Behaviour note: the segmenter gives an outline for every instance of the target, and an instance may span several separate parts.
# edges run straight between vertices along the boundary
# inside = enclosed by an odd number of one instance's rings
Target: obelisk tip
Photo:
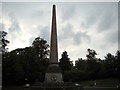
[[[53,4],[53,9],[55,6],[55,4]]]

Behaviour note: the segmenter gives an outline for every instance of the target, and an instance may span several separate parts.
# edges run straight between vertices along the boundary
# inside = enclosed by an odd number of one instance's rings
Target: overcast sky
[[[51,24],[52,5],[55,4],[57,8],[57,23],[58,43],[58,48],[59,58],[61,58],[61,56],[62,52],[66,50],[68,53],[70,59],[71,57],[71,60],[76,60],[79,58],[86,58],[87,50],[88,48],[93,49],[99,54],[95,57],[101,58],[105,58],[103,57],[109,52],[113,54],[115,54],[118,49],[118,3],[116,2],[84,2],[86,3],[80,2],[66,2],[68,3],[62,2],[55,2],[57,3],[50,2],[46,3],[38,2],[22,2],[24,3],[16,2],[3,2],[2,5],[2,22],[0,22],[0,26],[4,26],[1,28],[7,32],[8,32],[7,38],[10,42],[9,47],[8,45],[9,51],[13,50],[17,48],[23,48],[31,45],[34,39],[39,36],[45,39],[49,43],[50,40]]]

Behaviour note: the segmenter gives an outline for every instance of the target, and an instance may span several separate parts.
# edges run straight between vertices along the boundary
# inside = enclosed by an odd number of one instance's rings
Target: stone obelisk
[[[51,34],[51,38],[50,51],[50,63],[47,70],[45,74],[45,82],[48,83],[63,83],[62,75],[61,70],[58,64],[58,54],[57,39],[57,31],[56,16],[56,7],[57,6],[53,5],[52,18]]]
[[[57,40],[57,30],[56,17],[56,9],[54,4],[53,6],[52,18],[52,22],[51,33],[51,39],[50,52],[50,63],[56,64],[57,62],[58,64],[58,53]]]

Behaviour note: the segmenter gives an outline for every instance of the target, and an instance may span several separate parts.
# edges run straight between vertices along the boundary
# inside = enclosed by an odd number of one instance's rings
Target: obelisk
[[[56,7],[57,6],[53,5],[52,16],[52,20],[51,33],[51,37],[50,52],[50,63],[47,70],[45,74],[45,82],[48,83],[63,83],[62,75],[61,70],[60,66],[59,68],[58,59],[58,54],[57,39],[57,31],[56,16]]]
[[[58,53],[57,40],[57,31],[56,18],[56,9],[54,4],[53,6],[52,18],[52,22],[51,33],[51,39],[50,52],[50,63],[54,63],[52,64],[56,63],[54,64],[58,63]]]

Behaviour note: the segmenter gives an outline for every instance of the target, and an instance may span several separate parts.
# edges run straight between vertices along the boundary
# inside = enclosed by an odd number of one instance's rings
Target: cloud
[[[66,5],[62,7],[62,20],[65,21],[66,21],[74,17],[76,12],[76,8],[75,5],[74,5],[70,3],[66,4]]]
[[[10,13],[9,16],[11,22],[11,26],[8,28],[9,32],[19,32],[21,29],[17,20],[17,19],[14,14]]]
[[[5,25],[2,23],[0,23],[0,31],[3,31],[5,29]]]
[[[40,10],[34,10],[29,13],[31,13],[31,17],[33,17],[37,19],[40,18],[42,18],[44,14],[44,11]]]
[[[84,18],[85,18],[85,20],[81,22],[81,26],[86,29],[91,28],[91,26],[95,25],[96,23],[97,25],[97,21],[98,21],[101,14],[101,13],[97,11],[93,11],[91,10],[87,12],[86,13],[86,14]]]
[[[73,29],[73,25],[72,25],[68,23],[67,25],[66,23],[66,25],[62,27],[62,32],[58,34],[61,34],[59,36],[59,40],[63,40],[68,38],[73,37],[74,32],[72,31]]]
[[[83,32],[79,31],[80,32],[74,32],[75,28],[74,29],[73,25],[68,23],[68,24],[63,27],[62,29],[62,33],[60,33],[59,38],[60,42],[62,42],[64,40],[68,41],[67,40],[67,39],[71,39],[71,44],[79,45],[80,44],[84,42],[82,41],[86,42],[86,41],[90,42],[90,38],[88,34],[87,36],[87,32]]]
[[[97,28],[98,32],[108,31],[109,30],[114,27],[117,27],[113,25],[117,24],[116,23],[118,18],[118,5],[117,7],[118,3],[106,3],[106,5],[104,9],[101,13],[101,17],[99,19],[98,27]]]
[[[16,41],[17,40],[19,40],[22,33],[21,30],[20,25],[17,20],[17,19],[13,13],[11,13],[10,12],[9,17],[11,23],[8,29],[8,33],[10,37],[11,41],[10,42],[12,43]]]
[[[109,35],[106,35],[105,39],[106,37],[106,44],[108,41],[110,45],[114,45],[114,44],[118,43],[118,30],[114,30],[111,32],[107,34]]]
[[[88,33],[84,32],[78,32],[80,33],[76,33],[74,36],[74,41],[76,45],[78,45],[87,41],[87,43],[90,43],[90,36],[86,34]]]
[[[98,30],[101,31],[105,31],[110,29],[114,24],[117,19],[115,15],[114,16],[114,12],[105,12],[102,18],[101,19],[101,20],[98,25]]]
[[[37,29],[40,30],[40,34],[39,34],[41,38],[45,38],[43,39],[47,40],[48,44],[49,43],[50,37],[50,28],[47,26],[38,26]]]
[[[8,14],[9,22],[10,20],[10,25],[8,25],[8,31],[7,29],[8,33],[8,36],[7,34],[8,39],[10,42],[10,44],[8,45],[10,48],[10,50],[12,50],[18,47],[19,48],[23,48],[26,43],[27,45],[26,38],[25,38],[27,35],[27,33],[25,34],[26,36],[24,36],[19,22],[19,18],[18,20],[14,13],[13,14],[12,12]]]

